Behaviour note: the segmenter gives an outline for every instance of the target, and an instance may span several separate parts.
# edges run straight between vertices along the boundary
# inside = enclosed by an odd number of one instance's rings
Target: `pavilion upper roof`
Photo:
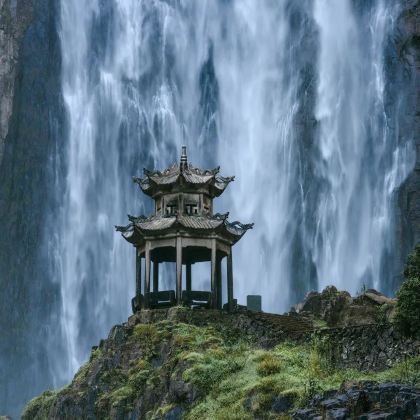
[[[228,177],[219,176],[219,167],[210,170],[197,168],[187,162],[186,148],[184,146],[182,150],[181,161],[179,165],[175,163],[168,168],[162,171],[144,169],[144,178],[133,177],[133,181],[138,184],[144,193],[153,197],[161,193],[169,191],[174,191],[178,189],[187,190],[194,190],[204,188],[210,196],[215,197],[220,196],[230,182],[234,180],[234,176]]]

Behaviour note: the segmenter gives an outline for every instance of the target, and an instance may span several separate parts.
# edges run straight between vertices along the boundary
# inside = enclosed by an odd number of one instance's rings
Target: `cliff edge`
[[[70,385],[60,390],[48,391],[30,402],[23,413],[23,419],[60,419],[73,418],[102,419],[182,419],[204,418],[213,419],[296,418],[309,419],[324,413],[366,413],[370,412],[420,414],[420,392],[414,387],[418,385],[419,349],[420,343],[404,339],[389,325],[364,325],[341,328],[315,329],[309,320],[296,314],[278,315],[251,312],[243,310],[231,313],[215,310],[193,310],[179,307],[168,309],[143,311],[131,316],[126,324],[114,326],[108,337],[93,348],[88,362],[78,371]],[[379,400],[382,388],[387,389],[387,399]],[[381,348],[393,350],[387,353]]]

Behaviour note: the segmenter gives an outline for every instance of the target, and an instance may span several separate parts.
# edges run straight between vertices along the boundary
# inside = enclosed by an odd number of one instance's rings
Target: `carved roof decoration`
[[[184,166],[175,163],[171,166],[163,171],[156,170],[152,171],[144,169],[144,178],[133,177],[133,181],[138,184],[143,192],[148,195],[153,197],[161,192],[166,192],[170,188],[175,189],[182,186],[184,190],[190,189],[193,190],[199,187],[206,187],[210,196],[217,197],[221,195],[229,183],[234,180],[234,176],[226,177],[218,175],[220,167],[212,169],[203,169],[195,167],[189,163]]]

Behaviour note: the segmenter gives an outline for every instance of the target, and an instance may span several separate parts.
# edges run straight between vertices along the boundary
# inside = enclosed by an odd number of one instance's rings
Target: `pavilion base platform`
[[[152,309],[166,308],[174,306],[177,304],[175,292],[174,290],[168,290],[166,291],[147,292],[145,295],[145,303],[147,308]]]

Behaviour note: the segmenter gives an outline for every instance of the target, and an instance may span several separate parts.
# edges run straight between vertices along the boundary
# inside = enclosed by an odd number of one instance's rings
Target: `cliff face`
[[[15,2],[8,0],[0,0],[0,164],[2,160],[4,145],[9,127],[9,122],[12,112],[15,89],[15,80],[19,58],[19,53],[23,37],[32,19],[33,13],[32,0],[23,0]]]
[[[3,230],[0,242],[0,355],[0,408],[16,417],[26,400],[53,382],[47,352],[51,335],[48,331],[50,317],[57,312],[54,306],[57,301],[57,290],[46,276],[43,264],[46,251],[40,247],[44,230],[45,215],[52,199],[48,193],[54,180],[54,169],[50,164],[50,158],[55,152],[56,143],[60,138],[59,129],[63,126],[60,81],[60,53],[56,28],[57,4],[56,0],[18,1],[1,0],[0,5],[0,86],[1,90],[0,107],[0,162],[0,218]]]
[[[318,406],[325,412],[339,408],[359,414],[402,410],[412,415],[420,411],[420,393],[408,387],[395,386],[387,389],[387,400],[377,398],[384,388],[354,384],[362,380],[384,381],[399,380],[403,382],[418,381],[417,368],[420,343],[408,342],[387,328],[379,328],[372,326],[339,330],[324,330],[318,335],[310,330],[308,322],[294,315],[285,316],[243,312],[228,314],[221,311],[172,308],[168,310],[143,311],[131,317],[127,323],[113,328],[108,337],[93,349],[89,362],[80,369],[69,386],[57,391],[49,391],[29,403],[23,414],[23,419],[101,418],[120,419],[208,419],[305,418],[316,418],[317,412],[295,411],[309,403],[313,411]],[[339,388],[341,382],[352,380],[352,389],[342,390],[348,402],[341,397],[325,408],[320,394]],[[382,363],[380,372],[369,372],[369,368],[378,369],[375,356],[382,355],[381,347],[371,345],[384,340],[391,351],[398,349],[397,354],[387,354],[383,361],[394,368],[386,369]],[[406,359],[403,366],[395,363],[402,358],[404,349],[415,357]],[[315,397],[317,404],[309,402]]]
[[[399,137],[412,138],[414,143],[413,158],[415,162],[413,170],[400,189],[399,193],[396,218],[399,222],[398,240],[398,248],[403,262],[406,257],[416,244],[420,244],[420,114],[419,110],[420,102],[419,90],[420,82],[420,6],[417,1],[409,0],[401,4],[402,9],[395,24],[394,42],[388,54],[387,64],[390,73],[393,77],[390,84],[391,99],[397,102],[397,106],[400,110],[399,126],[395,133]],[[396,93],[403,90],[407,93],[402,98]]]

